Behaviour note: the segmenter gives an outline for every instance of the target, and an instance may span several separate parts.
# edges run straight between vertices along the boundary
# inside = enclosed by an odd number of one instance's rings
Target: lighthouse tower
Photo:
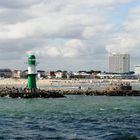
[[[31,54],[28,56],[28,63],[27,61],[28,67],[28,88],[32,90],[32,89],[36,89],[36,59],[35,55]]]

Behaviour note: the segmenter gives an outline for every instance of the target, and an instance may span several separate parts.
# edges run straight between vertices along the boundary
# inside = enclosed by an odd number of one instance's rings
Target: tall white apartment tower
[[[130,56],[131,55],[127,54],[113,53],[109,55],[109,72],[116,73],[126,73],[130,71]]]

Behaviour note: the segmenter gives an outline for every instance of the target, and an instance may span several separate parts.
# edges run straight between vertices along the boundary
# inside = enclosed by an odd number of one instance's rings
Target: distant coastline
[[[104,80],[98,79],[77,79],[79,80],[75,79],[68,80],[66,79],[67,80],[55,79],[43,79],[41,80],[42,79],[38,80],[37,79],[37,83],[38,87],[43,86],[47,85],[46,86],[56,85],[60,86],[58,85],[63,86],[79,86],[83,84],[90,84],[88,85],[92,84],[91,85],[98,83],[113,83],[111,82],[118,83],[125,82],[125,83],[129,82],[130,83],[140,83],[140,81],[136,79],[132,80],[133,79],[120,79],[122,80],[114,79],[102,79]],[[5,79],[1,79],[0,82],[0,86],[10,86],[25,87],[27,86],[27,79],[17,79],[7,78]]]

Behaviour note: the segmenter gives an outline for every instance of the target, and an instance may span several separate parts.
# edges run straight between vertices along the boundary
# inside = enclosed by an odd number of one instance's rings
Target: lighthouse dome
[[[37,64],[36,63],[36,59],[35,55],[31,54],[28,56],[28,64],[33,65]]]
[[[35,59],[36,58],[35,55],[31,54],[29,56],[28,54],[28,59]]]

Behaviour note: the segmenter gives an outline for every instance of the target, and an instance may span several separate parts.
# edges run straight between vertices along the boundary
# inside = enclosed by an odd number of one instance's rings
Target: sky
[[[26,63],[28,54],[35,54],[38,62],[37,68],[45,70],[66,70],[70,71],[85,70],[97,70],[108,71],[108,57],[110,52],[126,53],[130,54],[131,60],[131,70],[133,70],[135,65],[140,65],[140,17],[140,0],[0,0],[0,68],[23,69],[27,68]]]

